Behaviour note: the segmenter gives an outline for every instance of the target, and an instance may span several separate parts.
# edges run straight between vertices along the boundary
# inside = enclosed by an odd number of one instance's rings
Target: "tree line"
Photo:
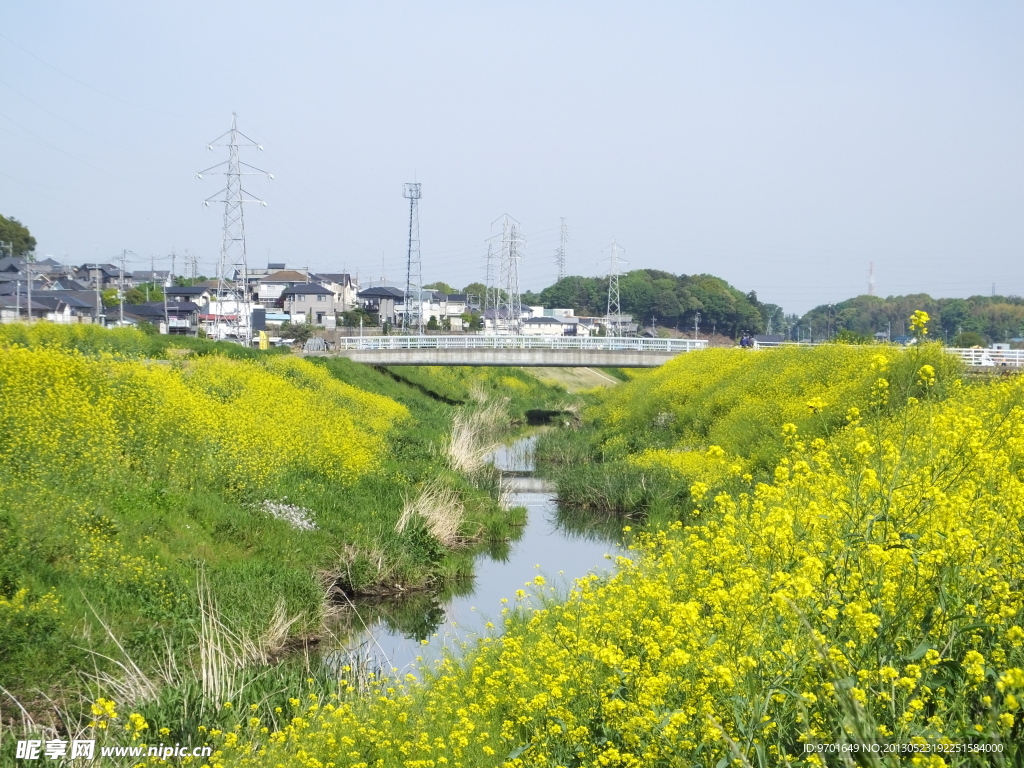
[[[936,299],[927,294],[912,294],[904,296],[883,297],[863,295],[830,305],[824,304],[814,308],[794,323],[789,334],[793,339],[813,336],[815,340],[840,335],[870,337],[882,332],[893,338],[906,335],[908,319],[917,310],[923,310],[930,315],[929,332],[933,338],[958,346],[971,346],[997,342],[1007,342],[1024,335],[1024,299],[1016,296],[974,296],[967,298]]]
[[[708,274],[680,275],[653,269],[637,269],[619,276],[619,290],[621,313],[632,315],[635,322],[644,327],[668,327],[683,331],[693,331],[695,326],[702,333],[718,333],[735,337],[745,333],[760,333],[765,331],[770,323],[777,327],[782,318],[782,309],[775,305],[761,303],[754,292],[744,293],[720,278]],[[608,312],[609,277],[568,276],[537,293],[528,291],[522,295],[523,305],[573,308],[578,315],[600,317]]]

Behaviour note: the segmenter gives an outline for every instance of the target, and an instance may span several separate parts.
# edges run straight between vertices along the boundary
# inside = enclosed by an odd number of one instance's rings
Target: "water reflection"
[[[415,670],[419,662],[440,659],[446,648],[458,648],[472,637],[488,633],[487,622],[500,628],[503,597],[513,603],[516,592],[540,573],[564,592],[574,580],[591,572],[610,572],[613,558],[621,549],[622,519],[595,519],[592,514],[558,508],[553,487],[532,475],[534,436],[497,450],[493,458],[494,466],[501,471],[503,495],[506,506],[527,508],[526,523],[511,539],[490,542],[487,549],[475,558],[472,578],[446,585],[442,590],[409,594],[385,600],[358,599],[340,607],[340,623],[351,632],[347,650],[363,650],[382,668],[396,667],[403,673]]]

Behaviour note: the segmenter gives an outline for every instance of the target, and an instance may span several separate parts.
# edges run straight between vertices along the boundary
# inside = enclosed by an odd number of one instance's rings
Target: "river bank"
[[[5,726],[68,736],[89,727],[91,702],[104,698],[131,705],[179,739],[187,737],[224,703],[286,702],[296,682],[324,676],[306,663],[306,655],[329,640],[336,617],[328,593],[415,595],[455,588],[472,573],[474,554],[508,538],[511,527],[492,477],[466,469],[482,446],[526,422],[529,409],[560,410],[566,394],[521,372],[456,369],[375,370],[341,360],[312,361],[191,339],[183,347],[133,331],[38,325],[28,329],[6,325],[0,331],[0,424],[6,436],[0,470],[0,718]],[[478,433],[483,422],[469,417],[490,409],[490,434]],[[447,499],[443,520],[424,499]],[[431,524],[448,524],[450,539],[440,540]],[[0,757],[12,748],[5,729]]]

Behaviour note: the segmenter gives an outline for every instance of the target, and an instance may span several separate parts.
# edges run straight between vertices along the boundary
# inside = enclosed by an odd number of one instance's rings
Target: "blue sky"
[[[866,292],[868,262],[874,261],[878,294],[924,291],[943,296],[1024,292],[1024,4],[1006,2],[716,3],[487,3],[183,2],[174,3],[48,2],[9,4],[0,36],[0,212],[26,222],[39,241],[38,255],[78,262],[134,251],[137,266],[168,266],[171,249],[198,254],[203,271],[211,273],[220,245],[221,211],[200,203],[219,189],[218,180],[193,175],[223,158],[204,149],[238,114],[240,128],[265,146],[250,162],[275,173],[275,180],[252,178],[249,190],[269,203],[245,213],[250,265],[274,262],[395,279],[404,274],[406,209],[401,184],[414,178],[422,183],[421,226],[425,278],[463,285],[482,278],[489,224],[506,211],[522,223],[529,241],[520,283],[535,290],[552,282],[560,216],[570,224],[569,273],[595,275],[614,234],[631,265],[682,273],[711,272],[792,312]]]

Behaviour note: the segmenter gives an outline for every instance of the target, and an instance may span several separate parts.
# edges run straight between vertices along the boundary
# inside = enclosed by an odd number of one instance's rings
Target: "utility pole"
[[[421,197],[421,183],[405,183],[403,195],[408,200],[410,208],[409,221],[406,286],[404,299],[405,305],[402,322],[402,329],[408,331],[414,324],[418,335],[423,335],[422,286],[422,266],[421,261],[418,210],[418,202]]]
[[[622,335],[622,324],[619,285],[619,250],[625,250],[618,246],[614,235],[610,247],[608,278],[608,292],[606,318],[606,325],[613,335]]]
[[[30,325],[32,322],[32,271],[31,266],[34,258],[30,252],[25,255],[26,263],[27,289],[27,320]]]
[[[98,260],[94,262],[95,274],[96,304],[96,314],[95,319],[98,324],[101,311],[102,303],[100,285],[100,269]],[[94,252],[94,258],[96,255],[94,250]]]
[[[122,327],[124,324],[124,280],[125,262],[127,251],[123,251],[119,259],[120,266],[119,283],[119,296],[120,318],[119,323]]]
[[[558,281],[565,279],[566,265],[566,244],[569,238],[569,232],[565,217],[561,217],[560,244],[556,252],[556,263],[558,271]]]
[[[255,148],[261,152],[263,147],[237,130],[237,116],[233,112],[231,129],[206,146],[211,152],[214,146],[227,146],[229,159],[196,174],[201,179],[203,174],[224,166],[225,188],[203,202],[207,207],[212,202],[222,202],[224,206],[222,241],[217,278],[217,304],[232,296],[236,303],[234,328],[237,338],[250,347],[251,325],[247,280],[247,264],[243,209],[244,203],[258,203],[265,207],[267,202],[254,198],[247,198],[248,193],[242,188],[241,181],[243,175],[265,175],[270,179],[274,178],[272,174],[240,161],[240,148]],[[229,269],[233,275],[233,281],[228,278]],[[228,143],[217,143],[226,138]],[[242,279],[239,290],[239,275]]]
[[[698,335],[699,327],[699,323],[701,316],[699,312],[696,311],[694,319],[694,339],[696,340]]]
[[[486,328],[486,321],[488,310],[495,310],[495,292],[493,286],[493,248],[491,243],[488,243],[486,261],[485,284],[485,294],[483,298],[483,309],[484,325]],[[496,323],[497,319],[496,314],[494,320],[496,329],[497,325]]]
[[[875,296],[875,274],[874,265],[873,261],[869,262],[868,281],[868,296]]]

